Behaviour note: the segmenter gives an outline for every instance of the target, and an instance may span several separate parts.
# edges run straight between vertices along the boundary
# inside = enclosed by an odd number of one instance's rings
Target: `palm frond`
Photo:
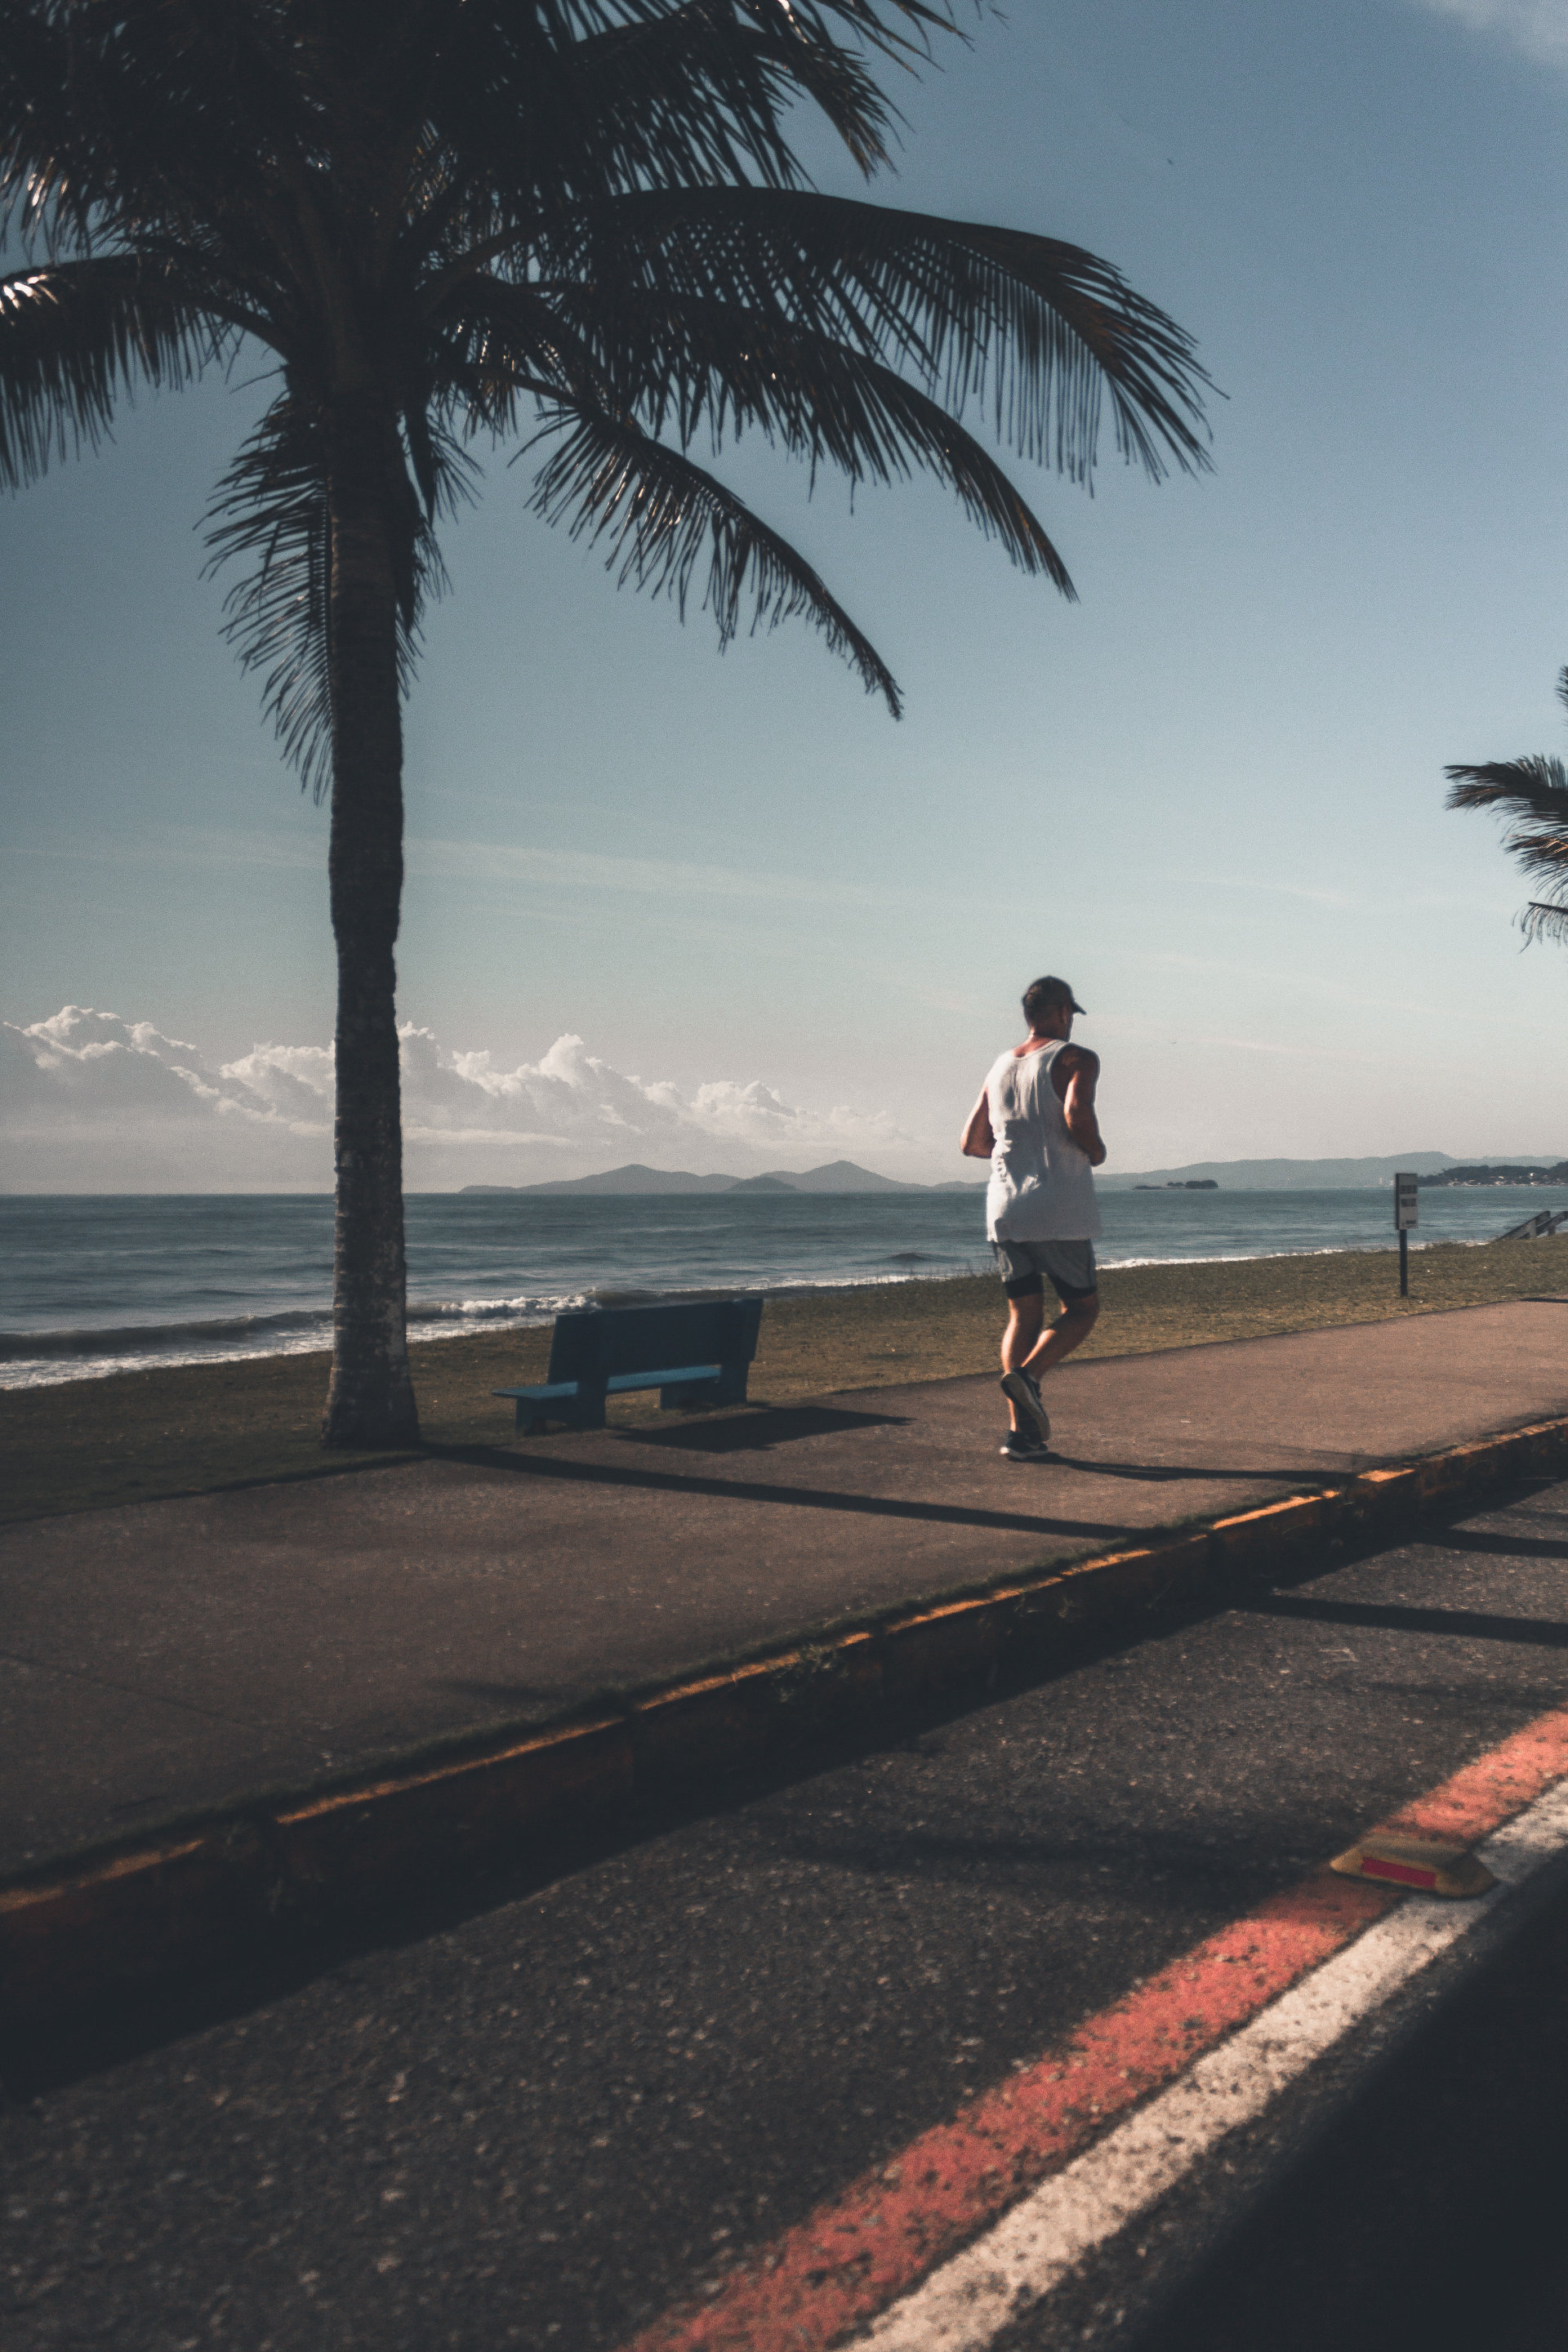
[[[251,569],[225,596],[225,632],[247,670],[261,669],[264,709],[272,719],[284,751],[319,803],[330,780],[331,743],[331,529],[324,443],[320,415],[287,392],[273,404],[218,485],[210,511],[214,524],[207,540],[214,572],[235,558],[249,559]]]
[[[902,711],[897,685],[883,661],[804,558],[727,488],[680,452],[645,435],[632,423],[588,406],[549,417],[544,430],[560,429],[564,436],[540,470],[531,504],[548,522],[567,521],[572,538],[607,542],[606,568],[616,572],[618,583],[671,595],[683,617],[701,559],[708,557],[701,603],[717,619],[721,647],[738,634],[749,598],[752,633],[798,616],[820,629],[830,649],[850,662],[868,692],[881,694],[895,718]]]
[[[719,175],[733,183],[742,156],[767,185],[801,185],[804,176],[784,135],[783,118],[796,97],[805,99],[822,115],[866,174],[888,162],[891,109],[861,56],[829,27],[831,11],[785,5],[785,0],[682,0],[684,5],[625,11],[622,22],[574,43],[562,59],[563,79],[575,103],[618,126],[628,160],[632,136],[654,149],[658,132],[678,129],[682,142],[700,133],[707,168],[673,174],[673,184],[700,184]],[[920,37],[879,22],[875,11],[858,9],[862,30],[880,30],[881,38],[860,46],[907,60],[929,53],[929,28],[955,29],[946,14],[919,9],[902,12]],[[622,187],[646,184],[644,173],[637,168],[620,177]]]
[[[428,530],[477,501],[480,467],[454,428],[454,415],[462,414],[467,430],[472,431],[466,401],[455,392],[441,363],[444,353],[426,352],[426,363],[414,380],[401,386],[400,411],[409,468],[424,510],[424,521]]]
[[[508,281],[483,271],[446,288],[431,331],[441,340],[437,378],[454,407],[464,410],[470,433],[488,432],[497,440],[517,427],[520,399],[570,404],[578,399],[608,410],[620,397],[602,362],[592,333],[585,334],[565,305],[549,299],[530,283]]]
[[[551,378],[567,401],[638,412],[638,423],[656,438],[668,428],[684,449],[707,427],[715,449],[750,426],[816,468],[830,464],[852,484],[905,478],[917,470],[932,473],[955,492],[969,516],[1027,572],[1043,572],[1070,599],[1075,593],[1065,565],[1037,517],[994,457],[925,391],[889,367],[846,344],[797,331],[770,313],[745,312],[734,306],[630,297],[607,322],[590,297],[544,301],[533,288],[515,288],[489,278],[465,290],[462,309],[473,333],[495,362]]]
[[[1529,902],[1518,919],[1527,940],[1546,940],[1568,944],[1568,887],[1561,899]]]
[[[1061,557],[1026,501],[991,455],[933,399],[884,366],[865,367],[862,392],[868,441],[881,459],[870,468],[880,479],[889,480],[915,467],[936,475],[954,492],[963,509],[986,536],[997,538],[1013,562],[1026,573],[1044,573],[1069,602],[1078,594]],[[854,413],[847,386],[841,412]],[[851,467],[840,458],[840,469],[854,476]]]
[[[216,572],[235,559],[248,560],[249,569],[225,597],[225,632],[247,670],[263,671],[263,702],[288,758],[319,802],[330,783],[331,751],[331,520],[324,422],[316,404],[287,390],[272,404],[218,486],[210,509],[209,571]],[[388,500],[396,533],[394,557],[398,597],[398,669],[404,693],[412,686],[425,605],[444,592],[447,582],[433,522],[464,496],[472,462],[446,432],[420,415],[416,466],[431,487],[423,501],[401,465]]]
[[[459,167],[498,192],[510,187],[522,201],[508,208],[522,217],[580,192],[647,184],[707,185],[755,176],[767,184],[789,184],[802,177],[780,120],[792,91],[776,37],[761,37],[731,0],[685,0],[685,5],[616,11],[617,19],[574,40],[542,20],[502,44],[483,12],[473,12],[444,63],[451,96],[441,119],[455,131],[453,152]],[[830,93],[862,144],[875,143],[875,126],[856,124],[856,110],[868,111],[864,77],[844,58],[841,81],[851,88]]]
[[[114,249],[136,224],[213,221],[215,200],[232,226],[267,195],[268,152],[297,136],[302,116],[296,65],[301,47],[287,21],[289,11],[264,5],[216,7],[169,6],[166,0],[118,0],[112,10],[87,9],[62,0],[11,0],[0,41],[0,224],[12,220],[48,251]]]
[[[1560,759],[1547,755],[1528,755],[1512,761],[1477,765],[1449,765],[1445,772],[1451,786],[1445,804],[1453,809],[1484,809],[1500,815],[1510,827],[1502,844],[1530,878],[1548,886],[1547,898],[1530,901],[1519,919],[1527,939],[1568,939],[1568,772]]]
[[[1451,783],[1446,805],[1454,809],[1490,809],[1514,826],[1503,844],[1529,874],[1568,880],[1568,773],[1560,759],[1545,755],[1529,755],[1514,761],[1479,766],[1448,766],[1445,772]]]
[[[1184,330],[1131,288],[1115,268],[1083,249],[1018,231],[908,213],[854,200],[789,189],[656,190],[584,206],[541,235],[532,258],[534,282],[565,299],[574,286],[592,286],[611,320],[624,290],[770,313],[796,330],[852,345],[909,373],[957,416],[973,399],[988,407],[999,436],[1018,452],[1087,483],[1096,462],[1102,404],[1110,403],[1119,452],[1157,479],[1171,468],[1196,472],[1209,466],[1203,395],[1213,387]]]
[[[483,153],[486,175],[497,185],[521,170],[536,205],[557,186],[586,193],[585,167],[600,172],[599,186],[734,184],[754,175],[769,185],[801,184],[804,176],[785,135],[789,110],[802,99],[822,115],[866,173],[886,161],[892,111],[868,68],[876,57],[914,67],[931,55],[933,34],[958,30],[944,0],[580,0],[579,5],[538,5],[527,11],[446,7],[438,52],[439,117],[457,130],[455,148],[466,169]]]
[[[123,256],[49,263],[0,278],[0,484],[15,488],[44,473],[51,459],[98,446],[107,431],[116,400],[141,381],[154,386],[183,383],[224,357],[238,337],[203,313],[178,272],[156,262]]]
[[[868,176],[888,161],[895,113],[869,68],[877,56],[915,68],[931,54],[936,31],[960,35],[947,0],[792,5],[792,0],[591,0],[519,10],[435,0],[406,14],[422,37],[414,42],[388,25],[374,40],[376,102],[428,128],[406,190],[413,205],[403,244],[458,276],[510,253],[518,263],[537,223],[589,199],[651,188],[805,187],[809,180],[790,142],[792,111],[804,101],[830,126]]]

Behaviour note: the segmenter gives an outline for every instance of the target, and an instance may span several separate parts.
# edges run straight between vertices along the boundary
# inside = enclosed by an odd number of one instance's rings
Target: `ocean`
[[[952,1192],[589,1197],[426,1194],[407,1199],[411,1336],[426,1339],[546,1321],[565,1306],[700,1289],[792,1289],[930,1278],[989,1269],[982,1189]],[[0,1387],[34,1386],[153,1366],[308,1350],[330,1346],[332,1205],[327,1196],[0,1196]],[[1103,1265],[1242,1258],[1284,1253],[1393,1247],[1392,1193],[1383,1190],[1101,1192]],[[1417,1241],[1482,1242],[1538,1210],[1568,1208],[1568,1187],[1423,1190]]]

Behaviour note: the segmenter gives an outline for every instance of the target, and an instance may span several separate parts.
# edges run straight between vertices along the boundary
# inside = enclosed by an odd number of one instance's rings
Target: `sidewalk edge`
[[[1528,1426],[1293,1496],[1157,1542],[1068,1563],[858,1627],[799,1640],[788,1650],[649,1691],[590,1716],[494,1737],[482,1750],[367,1775],[352,1784],[275,1801],[245,1802],[160,1837],[83,1855],[65,1869],[0,1883],[0,2008],[13,2030],[189,1969],[230,1962],[272,1934],[335,1927],[397,1895],[432,1890],[579,1821],[606,1822],[692,1784],[781,1760],[806,1742],[863,1724],[869,1715],[994,1676],[1005,1656],[1026,1656],[1063,1637],[1191,1601],[1237,1575],[1276,1574],[1310,1551],[1383,1538],[1423,1514],[1520,1478],[1568,1469],[1568,1417]]]

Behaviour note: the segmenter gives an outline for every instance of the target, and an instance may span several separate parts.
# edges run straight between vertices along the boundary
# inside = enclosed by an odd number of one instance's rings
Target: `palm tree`
[[[898,715],[898,687],[874,647],[801,554],[689,454],[754,430],[787,453],[858,481],[933,473],[1019,566],[1073,593],[1065,564],[1034,513],[962,419],[967,403],[1016,451],[1085,483],[1108,404],[1120,452],[1151,476],[1204,466],[1203,375],[1186,334],[1089,253],[1014,229],[953,222],[817,193],[787,138],[792,109],[815,108],[868,177],[887,162],[892,115],[874,72],[919,65],[949,0],[0,0],[0,216],[27,261],[0,281],[0,477],[15,488],[106,431],[117,400],[137,382],[180,386],[257,345],[275,362],[276,395],[215,495],[214,560],[241,559],[227,625],[306,786],[331,793],[330,887],[338,961],[334,1361],[323,1433],[329,1445],[405,1445],[418,1435],[406,1351],[395,962],[402,878],[401,697],[411,682],[423,604],[443,584],[436,527],[475,487],[474,445],[525,433],[539,455],[533,508],[604,548],[616,579],[710,607],[721,637],[800,615]]]
[[[1559,757],[1530,754],[1514,761],[1477,766],[1451,764],[1444,770],[1451,787],[1445,805],[1457,809],[1484,808],[1495,811],[1513,827],[1503,845],[1519,861],[1530,881],[1545,885],[1546,896],[1528,902],[1519,919],[1528,940],[1545,938],[1568,941],[1568,772]],[[1568,669],[1563,668],[1557,684],[1558,699],[1568,709]]]

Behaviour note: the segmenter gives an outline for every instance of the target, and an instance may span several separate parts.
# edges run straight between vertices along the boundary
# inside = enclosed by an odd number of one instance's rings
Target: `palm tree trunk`
[[[418,1425],[406,1352],[399,1052],[395,1016],[395,947],[403,876],[402,750],[392,486],[399,456],[391,421],[374,399],[360,397],[336,403],[329,425],[331,518],[331,645],[333,763],[330,864],[331,910],[338,957],[335,1150],[334,1359],[322,1442],[332,1447],[397,1447],[417,1443]]]

